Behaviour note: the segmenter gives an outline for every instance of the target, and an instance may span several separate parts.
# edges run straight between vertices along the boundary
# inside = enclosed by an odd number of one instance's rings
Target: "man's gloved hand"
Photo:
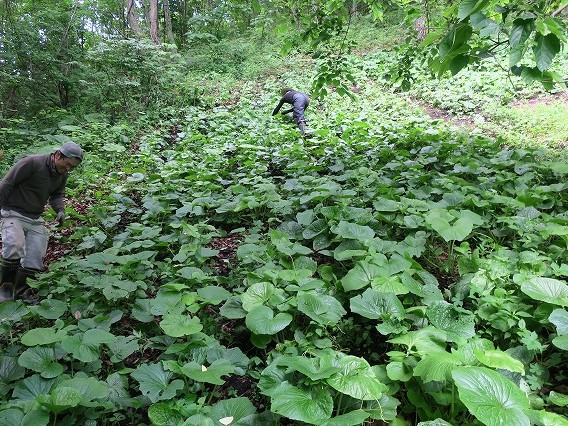
[[[65,220],[65,212],[63,211],[61,211],[57,213],[56,220],[59,224],[59,226],[62,226]]]

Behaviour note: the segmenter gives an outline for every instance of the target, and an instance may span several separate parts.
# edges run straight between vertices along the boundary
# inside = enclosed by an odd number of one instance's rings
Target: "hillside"
[[[549,94],[534,86],[515,96],[503,89],[498,71],[465,90],[476,70],[469,70],[449,80],[430,80],[423,74],[410,92],[399,92],[384,77],[391,64],[388,52],[367,48],[349,57],[357,78],[352,99],[330,90],[328,97],[313,100],[307,110],[308,134],[302,139],[290,117],[270,116],[283,85],[310,92],[314,61],[301,53],[260,65],[253,56],[236,68],[237,60],[217,63],[219,70],[199,73],[199,61],[191,65],[172,90],[172,102],[144,111],[132,107],[122,118],[91,109],[74,112],[52,111],[45,121],[20,122],[3,129],[3,141],[13,136],[16,143],[6,148],[1,171],[25,152],[48,152],[69,138],[79,142],[86,152],[84,163],[70,174],[66,228],[50,225],[49,267],[34,284],[41,301],[36,307],[17,302],[0,303],[0,425],[320,425],[567,425],[568,241],[565,91]],[[548,136],[540,138],[544,125],[532,117],[547,119]],[[132,88],[142,95],[151,86]],[[202,82],[188,93],[189,82]]]

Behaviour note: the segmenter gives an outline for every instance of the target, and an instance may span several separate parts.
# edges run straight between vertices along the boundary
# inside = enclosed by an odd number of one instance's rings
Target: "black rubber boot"
[[[31,269],[20,267],[17,271],[14,284],[14,298],[17,300],[21,300],[25,303],[34,305],[38,303],[38,300],[34,290],[27,283],[27,278],[35,279],[39,271]]]
[[[10,301],[14,301],[15,291],[15,281],[18,270],[20,266],[20,259],[2,259],[1,277],[0,284],[0,302]]]

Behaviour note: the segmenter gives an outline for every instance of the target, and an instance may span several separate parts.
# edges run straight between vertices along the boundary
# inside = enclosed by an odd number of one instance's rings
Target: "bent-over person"
[[[305,113],[310,101],[310,97],[304,93],[288,88],[284,88],[281,92],[282,97],[278,104],[272,113],[273,116],[277,114],[285,102],[286,103],[292,105],[293,107],[281,113],[286,114],[292,112],[294,121],[296,122],[302,136],[304,136],[306,123],[305,117]]]

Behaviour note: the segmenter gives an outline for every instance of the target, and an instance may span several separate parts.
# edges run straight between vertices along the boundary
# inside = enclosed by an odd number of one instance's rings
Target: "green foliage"
[[[562,386],[566,379],[566,277],[568,273],[565,162],[534,149],[503,147],[500,141],[456,133],[378,84],[360,85],[358,98],[342,98],[335,92],[309,106],[309,137],[299,139],[295,127],[269,117],[281,77],[307,88],[310,75],[287,71],[260,84],[242,86],[237,100],[227,92],[236,80],[207,83],[234,104],[212,107],[162,99],[169,89],[150,80],[145,87],[159,90],[151,102],[164,106],[127,122],[110,123],[103,115],[80,114],[67,120],[54,113],[32,131],[14,121],[6,132],[24,146],[38,134],[50,149],[64,137],[75,138],[88,148],[89,158],[72,176],[70,193],[83,209],[72,214],[73,235],[58,237],[73,248],[35,282],[42,304],[28,308],[20,302],[0,303],[0,421],[9,424],[123,424],[226,424],[273,425],[297,422],[320,425],[356,425],[367,421],[468,424],[562,424],[568,411]],[[351,62],[354,77],[381,79],[394,58],[386,51]],[[124,59],[106,51],[104,60],[123,72],[141,46],[162,59],[171,55],[143,42],[124,42]],[[136,111],[145,92],[128,87],[126,107]],[[97,76],[103,88],[112,81]],[[143,81],[136,64],[132,73]]]

